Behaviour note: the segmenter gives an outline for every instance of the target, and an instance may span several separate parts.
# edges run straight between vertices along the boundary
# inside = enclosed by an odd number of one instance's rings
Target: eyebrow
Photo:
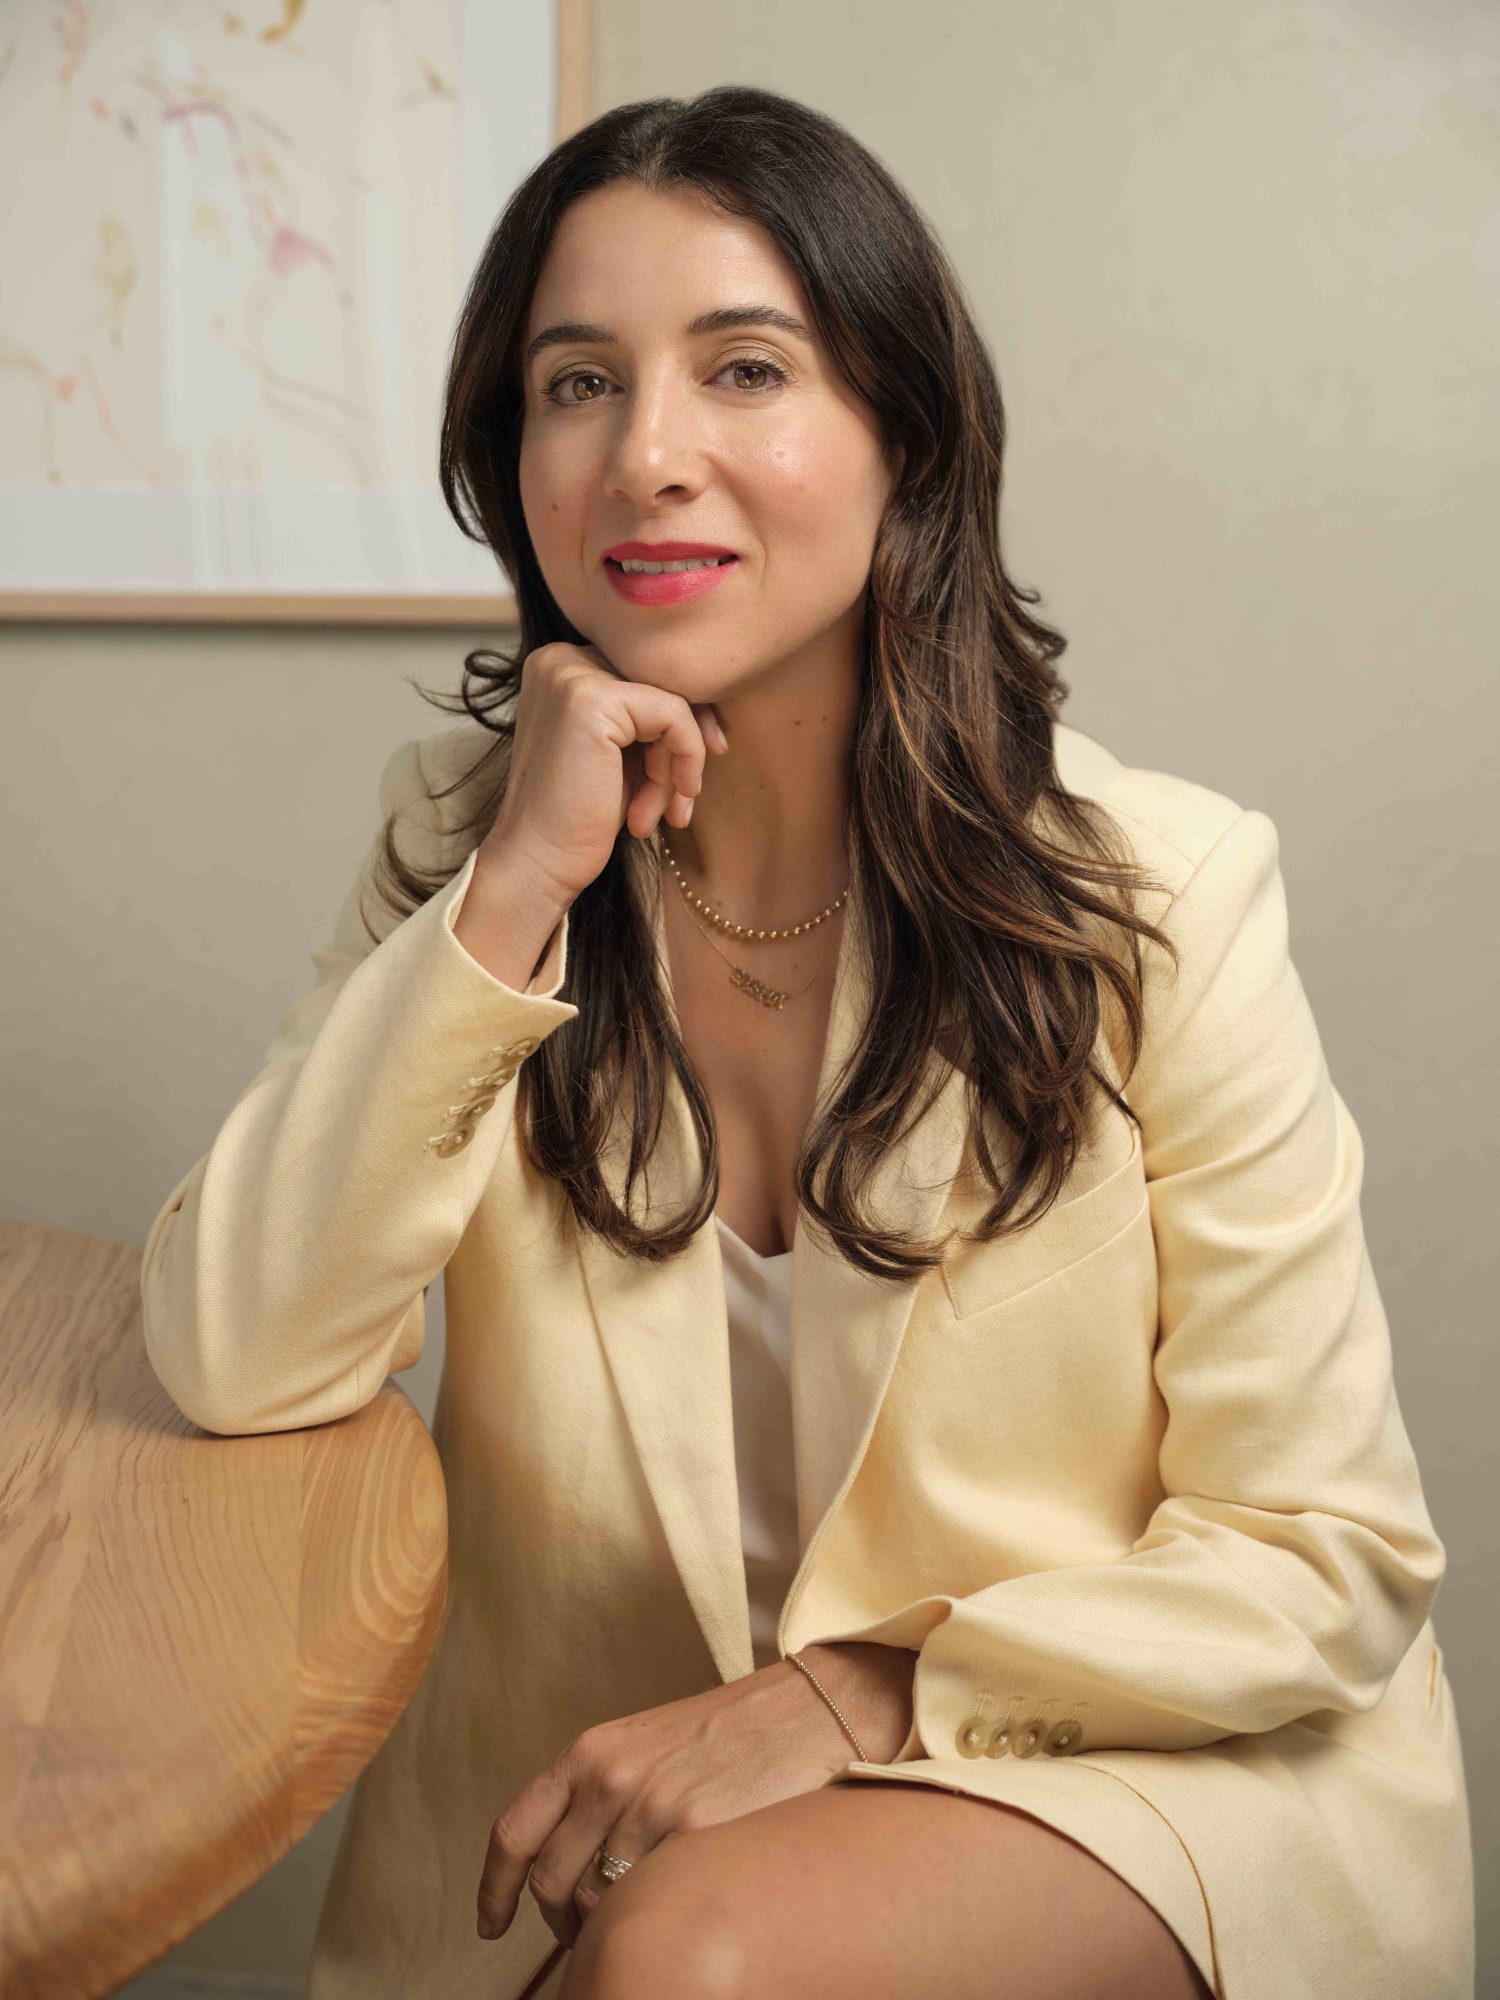
[[[801,320],[777,307],[762,303],[722,307],[702,314],[688,323],[684,333],[689,337],[749,326],[769,326],[811,343],[811,331]],[[617,344],[619,337],[614,331],[594,323],[565,320],[545,328],[529,343],[522,366],[528,369],[534,358],[548,346],[573,343]]]

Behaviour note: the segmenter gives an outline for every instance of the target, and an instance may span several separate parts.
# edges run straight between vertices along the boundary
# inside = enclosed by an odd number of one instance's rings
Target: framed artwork
[[[442,389],[461,297],[493,223],[519,181],[551,147],[593,116],[589,0],[243,0],[212,10],[185,10],[167,0],[17,10],[0,47],[0,176],[13,192],[0,215],[0,269],[7,277],[0,341],[0,620],[463,625],[513,623],[515,604],[493,554],[465,538],[446,510],[436,480]]]

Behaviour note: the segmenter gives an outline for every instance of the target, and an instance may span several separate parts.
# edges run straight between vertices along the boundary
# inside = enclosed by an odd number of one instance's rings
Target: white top
[[[753,1249],[716,1215],[724,1273],[729,1334],[735,1445],[741,1518],[741,1532],[756,1669],[778,1660],[776,1633],[780,1612],[800,1560],[789,1366],[789,1336],[792,1251],[765,1257]]]

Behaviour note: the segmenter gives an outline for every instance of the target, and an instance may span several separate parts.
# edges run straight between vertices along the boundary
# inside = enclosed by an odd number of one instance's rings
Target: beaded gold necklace
[[[686,882],[668,844],[663,829],[661,841],[662,851],[688,905],[690,918],[716,952],[731,969],[731,984],[766,1007],[781,1009],[789,998],[799,997],[815,983],[817,974],[795,993],[789,993],[762,982],[746,969],[727,957],[695,913],[701,911],[715,927],[727,931],[748,942],[770,941],[798,936],[817,927],[839,911],[848,896],[847,888],[823,912],[785,929],[759,929],[733,924],[695,895]]]

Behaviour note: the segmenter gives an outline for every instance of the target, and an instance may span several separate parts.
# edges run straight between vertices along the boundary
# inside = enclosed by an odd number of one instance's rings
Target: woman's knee
[[[633,1916],[589,1938],[586,1924],[573,1951],[569,1973],[559,2000],[692,2000],[740,2000],[754,1991],[753,1965],[749,1963],[744,1939],[712,1925],[689,1932],[676,1931]]]
[[[570,1955],[569,1971],[558,2000],[640,2000],[645,1994],[678,2000],[729,2000],[753,1990],[746,1941],[706,1889],[689,1850],[696,1836],[684,1833],[654,1849],[622,1879],[605,1888],[584,1922]]]

